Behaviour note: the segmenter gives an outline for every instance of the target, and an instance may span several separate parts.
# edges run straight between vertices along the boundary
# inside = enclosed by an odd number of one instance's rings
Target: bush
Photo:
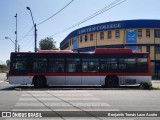
[[[141,83],[140,87],[142,88],[140,89],[151,89],[152,88],[152,84],[147,82],[143,82],[145,83]]]

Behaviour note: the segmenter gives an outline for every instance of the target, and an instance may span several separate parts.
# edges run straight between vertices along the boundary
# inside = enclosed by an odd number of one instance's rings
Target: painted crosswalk
[[[70,112],[74,114],[75,112],[82,111],[86,113],[84,114],[89,114],[88,111],[118,111],[118,109],[113,108],[113,107],[99,98],[98,98],[84,90],[85,91],[77,91],[79,90],[74,91],[70,90],[71,91],[65,91],[61,90],[63,91],[23,91],[21,96],[19,98],[14,107],[15,108],[11,110],[14,111],[23,111],[21,112],[28,111],[38,111],[42,112],[47,111],[53,112],[56,114],[58,114],[58,112],[66,112],[64,111]],[[91,118],[95,119],[99,119],[99,118],[92,116],[88,118],[90,119]],[[67,119],[62,116],[58,116],[62,119]],[[70,116],[72,120],[72,118],[70,115],[69,118]],[[6,120],[10,120],[10,117],[9,119]],[[50,119],[49,116],[48,119]],[[58,117],[57,119],[59,119]]]

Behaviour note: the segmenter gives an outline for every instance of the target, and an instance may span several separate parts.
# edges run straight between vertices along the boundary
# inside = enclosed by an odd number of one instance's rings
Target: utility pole
[[[17,12],[15,16],[14,16],[16,19],[16,29],[15,34],[16,34],[15,47],[15,52],[17,52]]]
[[[34,24],[35,32],[35,52],[37,52],[37,34],[36,23]]]
[[[29,9],[31,16],[34,27],[35,33],[34,31],[35,41],[35,52],[37,52],[37,44],[36,46],[37,42],[37,34],[36,23],[34,21],[31,9],[29,8],[31,7],[26,7],[28,11]]]
[[[20,45],[18,45],[18,52],[20,52]]]

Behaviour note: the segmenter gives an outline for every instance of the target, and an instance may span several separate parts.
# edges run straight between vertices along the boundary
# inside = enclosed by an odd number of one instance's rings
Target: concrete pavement
[[[152,86],[153,88],[160,89],[160,80],[152,80]]]

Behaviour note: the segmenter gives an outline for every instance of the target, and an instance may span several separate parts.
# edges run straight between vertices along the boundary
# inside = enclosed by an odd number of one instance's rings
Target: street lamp
[[[17,51],[16,48],[16,44],[11,38],[7,37],[4,38],[7,39],[11,40],[11,41],[15,46],[15,53]]]
[[[33,23],[35,31],[35,52],[37,52],[37,46],[36,48],[37,40],[37,34],[36,23],[34,21],[31,9],[29,8],[31,7],[26,7],[26,9],[30,11],[31,16]]]

